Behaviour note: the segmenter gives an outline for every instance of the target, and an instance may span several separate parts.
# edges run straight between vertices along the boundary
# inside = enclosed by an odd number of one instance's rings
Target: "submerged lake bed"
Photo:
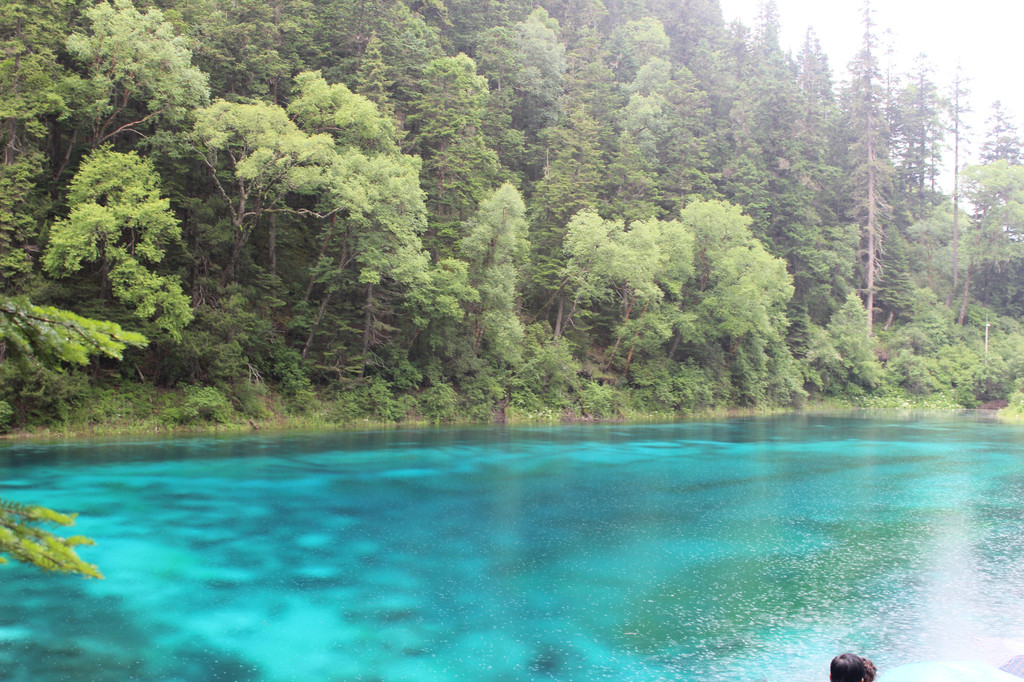
[[[1024,651],[1024,616],[1017,612],[1024,594],[1024,430],[975,416],[795,415],[674,424],[491,428],[187,438],[123,442],[13,443],[0,448],[0,489],[7,498],[81,513],[76,529],[98,543],[79,552],[106,574],[103,582],[48,574],[22,566],[0,567],[0,679],[21,681],[90,680],[801,680],[824,679],[830,657],[848,649],[871,657],[881,669],[916,660],[995,657]]]

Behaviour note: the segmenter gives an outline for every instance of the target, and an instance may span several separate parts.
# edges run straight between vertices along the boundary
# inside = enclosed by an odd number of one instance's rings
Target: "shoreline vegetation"
[[[265,415],[257,419],[238,414],[222,415],[222,420],[200,419],[189,424],[171,424],[156,414],[140,419],[114,419],[101,423],[72,422],[59,426],[15,430],[0,435],[0,444],[18,442],[98,439],[138,436],[172,437],[196,434],[276,434],[292,432],[354,432],[417,428],[470,426],[474,427],[540,425],[670,423],[803,413],[834,413],[867,411],[960,412],[969,410],[945,396],[920,397],[893,395],[866,397],[858,401],[825,400],[796,407],[725,407],[701,409],[687,414],[620,410],[608,415],[578,414],[573,409],[530,412],[509,411],[502,419],[484,420],[460,417],[456,414],[445,420],[431,420],[415,413],[395,421],[364,417],[340,421],[331,418],[332,406],[324,401],[304,415],[269,408]],[[975,407],[1007,422],[1024,422],[1021,410],[998,404]]]

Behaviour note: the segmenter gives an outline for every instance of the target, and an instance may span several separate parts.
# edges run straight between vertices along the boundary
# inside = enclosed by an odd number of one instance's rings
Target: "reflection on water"
[[[801,416],[676,425],[485,429],[33,445],[0,447],[0,483],[5,496],[83,513],[77,530],[99,541],[80,553],[107,574],[105,582],[47,575],[21,567],[0,568],[0,679],[21,681],[228,680],[800,680],[823,679],[831,656],[847,649],[868,654],[883,668],[916,659],[999,656],[1024,638],[1024,521],[1019,510],[1024,494],[1024,431],[967,417],[899,419]]]

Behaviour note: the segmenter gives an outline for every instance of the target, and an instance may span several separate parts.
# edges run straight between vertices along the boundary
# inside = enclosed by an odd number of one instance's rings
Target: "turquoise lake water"
[[[848,415],[740,419],[706,423],[496,428],[38,444],[0,445],[0,495],[82,514],[75,529],[99,543],[79,553],[106,573],[103,582],[44,573],[21,566],[0,566],[0,679],[7,681],[243,680],[304,681],[761,680],[795,682],[826,679],[830,657],[847,650],[868,654],[881,668],[915,660],[981,657],[1024,634],[1024,429],[969,416],[901,418]]]

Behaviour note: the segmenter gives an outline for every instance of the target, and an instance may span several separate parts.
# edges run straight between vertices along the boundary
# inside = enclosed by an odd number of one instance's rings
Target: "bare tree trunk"
[[[268,256],[270,272],[275,275],[277,262],[276,251],[276,216],[272,213],[269,218],[268,235]]]
[[[954,176],[953,199],[953,231],[952,248],[953,270],[953,285],[947,295],[946,306],[951,307],[952,298],[958,286],[959,276],[959,155],[961,102],[960,104],[961,90],[960,74],[958,70],[954,84],[954,108],[953,112],[954,132]]]
[[[228,261],[222,273],[221,280],[222,287],[226,287],[231,281],[235,275],[241,252],[248,238],[248,231],[239,231],[236,235]]]
[[[671,348],[668,355],[668,360],[673,360],[679,345],[681,341],[682,333],[677,331]]]
[[[874,286],[876,270],[876,219],[875,155],[873,133],[873,121],[869,111],[867,124],[868,184],[868,261],[866,276],[866,306],[868,313],[868,333],[869,337],[873,335],[874,310]]]
[[[316,317],[312,326],[302,353],[302,358],[305,359],[310,351],[314,338],[315,334],[327,308],[332,295],[331,293],[327,293],[322,300]]]
[[[367,285],[366,296],[364,307],[364,329],[362,343],[362,347],[363,359],[359,377],[361,380],[365,375],[365,371],[367,364],[367,356],[372,338],[372,326],[373,322],[372,309],[374,287],[372,283]]]
[[[563,290],[559,295],[558,305],[554,333],[554,339],[558,340],[562,333],[562,329],[565,294]]]
[[[971,280],[971,267],[969,263],[965,273],[965,280],[964,289],[960,313],[959,315],[958,322],[961,326],[964,325],[966,316]]]
[[[475,322],[475,331],[474,336],[473,351],[476,352],[479,342],[481,336],[483,331],[483,323],[482,325],[479,319]]]
[[[634,352],[637,341],[640,333],[639,327],[636,332],[629,352],[627,358],[625,369],[625,374],[628,378],[629,373],[629,369]],[[640,319],[642,321],[648,308],[649,303],[645,303]]]

